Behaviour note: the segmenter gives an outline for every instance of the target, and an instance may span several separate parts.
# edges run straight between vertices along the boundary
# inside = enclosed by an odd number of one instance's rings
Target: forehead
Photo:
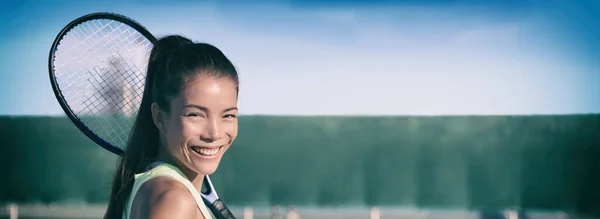
[[[224,77],[216,77],[205,75],[198,75],[187,82],[185,88],[177,98],[181,104],[197,104],[202,105],[208,108],[215,107],[229,107],[236,106],[237,100],[237,91],[236,84],[231,79]]]

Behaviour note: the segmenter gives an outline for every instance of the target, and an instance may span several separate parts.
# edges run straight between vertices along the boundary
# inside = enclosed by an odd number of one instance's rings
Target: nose
[[[207,125],[205,130],[200,137],[202,141],[209,142],[213,142],[222,138],[222,132],[220,129],[221,125],[220,125],[218,120],[213,120],[206,124]]]

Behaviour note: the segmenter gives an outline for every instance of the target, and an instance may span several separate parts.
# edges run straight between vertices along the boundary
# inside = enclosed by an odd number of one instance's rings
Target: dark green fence
[[[240,135],[226,155],[213,179],[222,197],[231,205],[252,205],[285,204],[320,206],[345,205],[377,205],[452,208],[520,208],[573,211],[590,211],[599,206],[600,194],[600,115],[574,115],[570,116],[502,116],[438,117],[301,117],[247,116],[240,118]],[[3,178],[0,182],[0,201],[35,202],[106,202],[116,157],[95,145],[77,130],[69,120],[63,117],[2,117],[0,121],[0,129],[4,145],[0,158],[3,168]]]

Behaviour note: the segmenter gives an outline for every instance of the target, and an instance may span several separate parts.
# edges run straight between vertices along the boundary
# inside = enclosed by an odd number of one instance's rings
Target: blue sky
[[[240,105],[242,114],[304,115],[483,115],[600,113],[600,8],[600,4],[589,1],[526,0],[522,1],[402,1],[316,1],[312,0],[276,1],[174,1],[168,4],[161,1],[53,1],[24,1],[0,2],[0,64],[3,68],[0,74],[0,92],[3,100],[0,104],[0,115],[59,115],[63,113],[56,101],[48,79],[48,53],[52,42],[62,27],[72,20],[87,13],[105,11],[123,14],[138,21],[156,35],[180,34],[215,45],[223,50],[239,69],[241,78]]]

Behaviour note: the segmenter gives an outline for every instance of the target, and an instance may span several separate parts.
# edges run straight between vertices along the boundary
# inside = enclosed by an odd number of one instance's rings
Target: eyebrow
[[[200,105],[192,104],[188,104],[183,107],[184,108],[195,108],[205,112],[209,112],[208,108]],[[231,107],[222,111],[223,113],[234,110],[238,110],[238,108],[236,107]]]

